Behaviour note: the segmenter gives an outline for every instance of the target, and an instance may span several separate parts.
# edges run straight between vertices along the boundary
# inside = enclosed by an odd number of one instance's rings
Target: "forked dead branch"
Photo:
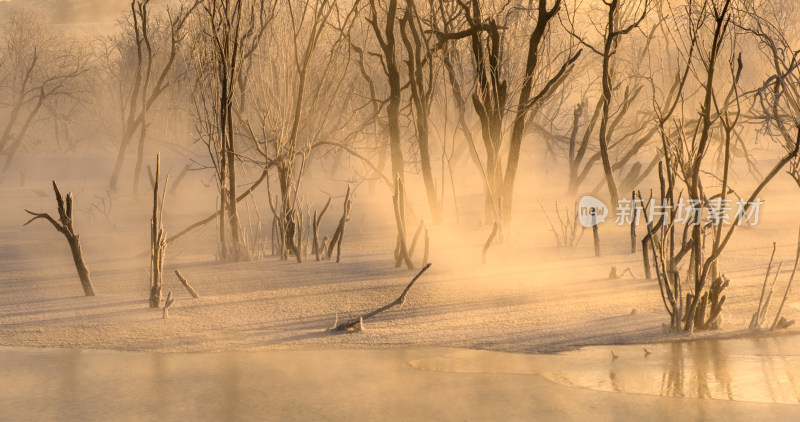
[[[26,209],[25,211],[34,216],[23,225],[25,226],[38,219],[43,218],[50,222],[56,230],[63,234],[69,243],[72,255],[84,292],[85,296],[96,296],[90,278],[90,274],[83,257],[80,242],[80,237],[75,231],[73,225],[73,196],[71,192],[67,194],[66,198],[63,198],[55,181],[52,182],[57,203],[59,219],[58,222],[47,213],[36,213]]]

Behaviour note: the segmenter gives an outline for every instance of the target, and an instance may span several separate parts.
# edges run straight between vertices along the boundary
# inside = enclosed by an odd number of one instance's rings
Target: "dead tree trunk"
[[[429,247],[430,247],[428,230],[426,226],[425,230],[424,245],[423,261],[422,263],[423,267],[428,264],[429,256]]]
[[[324,215],[329,207],[331,202],[331,198],[329,198],[319,215],[315,211],[312,223],[313,225],[312,232],[313,230],[313,240],[312,251],[315,255],[316,261],[320,261],[320,255],[323,251],[324,248],[320,246],[319,241],[319,226]]]
[[[394,213],[398,232],[398,236],[395,267],[399,267],[404,261],[408,269],[413,269],[414,267],[409,254],[406,242],[405,223],[405,194],[402,180],[398,176],[395,180],[395,193],[393,197]]]
[[[424,220],[420,220],[419,226],[418,227],[414,235],[410,246],[408,249],[408,253],[410,257],[413,257],[414,252],[420,235],[421,235],[422,231],[425,227],[425,225]]]
[[[165,301],[164,307],[163,308],[162,319],[166,319],[168,316],[168,310],[174,302],[175,300],[172,295],[172,292],[170,291]]]
[[[153,185],[153,211],[151,221],[151,272],[149,304],[151,308],[156,308],[160,307],[163,279],[163,269],[166,246],[166,234],[163,227],[163,209],[166,192],[166,188],[169,178],[167,177],[164,186],[164,191],[159,202],[160,162],[160,154],[157,154],[156,170]]]
[[[341,255],[341,245],[344,233],[346,223],[350,218],[351,201],[350,196],[350,186],[348,186],[344,202],[343,214],[331,240],[328,246],[327,253],[327,260],[331,259],[334,248],[338,249],[337,252],[336,262],[339,263]]]
[[[415,282],[432,264],[428,262],[411,281],[406,287],[402,293],[398,298],[384,306],[373,311],[367,314],[338,325],[333,328],[334,331],[351,331],[356,327],[362,325],[364,320],[375,316],[397,305],[403,306],[407,294]]]
[[[34,217],[24,224],[25,226],[38,219],[43,218],[50,222],[57,230],[65,236],[69,244],[73,258],[84,292],[85,296],[96,296],[91,281],[89,271],[84,261],[80,244],[80,236],[74,231],[73,222],[73,196],[71,192],[66,195],[66,202],[60,192],[55,181],[52,182],[57,203],[59,216],[59,221],[54,220],[48,213],[35,213],[26,209],[25,211]]]

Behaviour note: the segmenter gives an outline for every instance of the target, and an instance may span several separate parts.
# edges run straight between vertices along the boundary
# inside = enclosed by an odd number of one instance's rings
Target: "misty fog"
[[[657,416],[647,407],[655,403],[683,418],[740,418],[748,408],[762,417],[789,417],[800,400],[793,374],[799,303],[792,286],[800,257],[800,87],[798,9],[792,0],[400,0],[0,0],[0,362],[19,364],[0,379],[0,405],[18,402],[0,419],[19,420],[150,420],[165,412],[170,420],[308,419],[417,419],[576,420],[588,418],[587,406],[601,406],[600,420],[634,420]],[[112,376],[126,358],[135,363],[131,383],[148,391],[218,375],[225,385],[204,384],[170,398],[193,404],[172,413],[154,393],[131,401],[91,403],[96,383],[114,386],[114,395],[127,396],[125,377]],[[377,391],[392,391],[405,382],[398,401],[412,404],[417,390],[443,385],[408,415]],[[475,405],[470,397],[486,393],[486,385],[498,385],[493,405]],[[51,361],[59,382],[52,384],[38,367]],[[305,383],[321,405],[300,405]],[[55,412],[35,399],[38,390],[60,405]],[[368,375],[342,375],[362,358]],[[258,365],[273,386],[238,365]],[[525,376],[536,393],[526,400],[523,382],[512,376]],[[228,394],[204,407],[199,395]],[[447,399],[462,405],[457,412],[439,407]],[[274,413],[254,404],[263,393]],[[183,356],[201,368],[187,375]],[[349,386],[369,399],[346,397]],[[660,396],[627,401],[630,393]]]

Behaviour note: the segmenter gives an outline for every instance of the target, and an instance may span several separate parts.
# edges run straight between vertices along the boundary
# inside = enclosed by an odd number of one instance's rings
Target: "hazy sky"
[[[34,9],[49,17],[55,23],[88,23],[113,21],[121,12],[126,10],[129,6],[130,2],[125,0],[0,0],[0,3],[9,4],[17,4]]]

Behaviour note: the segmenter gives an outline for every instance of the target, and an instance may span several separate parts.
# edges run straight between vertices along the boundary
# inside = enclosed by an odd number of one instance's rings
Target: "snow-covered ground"
[[[346,228],[342,263],[281,261],[273,257],[249,263],[221,264],[215,260],[214,224],[207,225],[168,247],[164,293],[171,291],[177,298],[167,319],[147,306],[150,200],[148,195],[115,194],[109,214],[87,212],[91,203],[102,206],[109,160],[99,157],[23,156],[0,186],[0,345],[158,351],[207,351],[273,349],[382,348],[413,345],[455,347],[531,353],[570,349],[584,345],[642,342],[676,338],[661,328],[668,321],[655,280],[644,280],[640,254],[630,254],[628,229],[607,223],[600,228],[603,256],[596,259],[588,230],[576,248],[556,248],[539,201],[549,210],[560,188],[553,188],[555,176],[529,175],[520,180],[510,240],[490,248],[487,265],[481,265],[481,248],[490,230],[480,224],[482,199],[479,185],[459,180],[459,224],[452,222],[430,227],[432,268],[413,286],[402,309],[397,307],[367,321],[364,333],[330,333],[334,321],[355,317],[396,299],[416,271],[393,268],[394,242],[389,190],[379,186],[371,193],[366,183],[356,188],[351,221]],[[776,261],[784,261],[775,294],[782,295],[794,259],[800,189],[784,174],[765,193],[759,226],[738,231],[723,257],[721,270],[731,279],[722,330],[702,335],[738,334],[745,329],[757,303],[773,240],[777,242]],[[56,178],[63,190],[76,192],[76,225],[98,296],[83,297],[65,239],[42,220],[22,228],[27,216],[23,210],[56,212],[49,179]],[[208,174],[191,174],[177,194],[167,196],[165,224],[169,236],[214,211],[214,188],[204,188]],[[344,183],[308,188],[320,208],[327,194],[343,195]],[[330,236],[341,212],[341,197],[335,197],[321,230]],[[179,268],[202,297],[193,300],[172,273]],[[791,294],[783,314],[789,319],[800,319],[799,296]],[[612,267],[631,269],[635,278],[608,279]],[[268,210],[262,186],[257,204],[266,227]],[[164,169],[176,173],[184,164],[166,159]],[[421,215],[425,213],[421,194],[412,197]],[[242,221],[257,219],[253,206],[249,214],[242,209]],[[24,185],[20,186],[20,168],[27,168]],[[422,258],[420,245],[413,260],[419,264]],[[452,216],[452,199],[445,204]],[[255,176],[242,176],[243,183]]]

